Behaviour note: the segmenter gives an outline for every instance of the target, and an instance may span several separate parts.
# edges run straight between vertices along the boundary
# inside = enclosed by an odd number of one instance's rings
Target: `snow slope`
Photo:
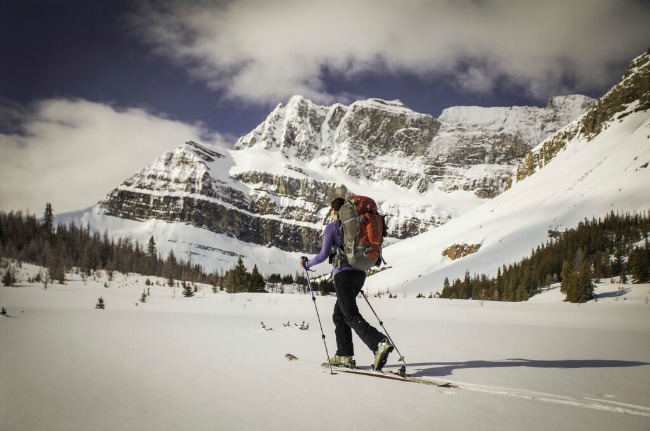
[[[436,229],[386,248],[384,254],[391,268],[369,278],[367,284],[369,292],[384,290],[428,293],[441,290],[444,278],[462,278],[467,268],[473,273],[495,274],[501,265],[513,263],[530,254],[532,249],[548,240],[548,229],[561,230],[575,228],[581,220],[602,217],[611,211],[626,212],[650,210],[650,117],[647,111],[632,114],[612,123],[591,141],[587,141],[579,135],[546,166],[495,198]],[[452,244],[481,244],[479,252],[454,261],[444,258],[441,252]]]
[[[153,276],[147,303],[138,303],[147,277],[117,274],[107,288],[105,273],[84,283],[77,275],[69,275],[67,284],[48,287],[26,282],[37,270],[24,264],[17,287],[0,287],[0,303],[10,317],[0,317],[0,431],[152,430],[429,430],[434,429],[455,430],[647,430],[650,426],[650,358],[649,285],[599,284],[600,301],[579,305],[563,303],[554,289],[523,303],[501,303],[454,300],[400,298],[369,298],[409,365],[408,371],[421,377],[457,383],[459,389],[438,388],[345,374],[332,375],[318,365],[326,356],[310,295],[212,293],[208,286],[198,286],[198,296],[188,299]],[[316,298],[330,352],[334,349],[333,325],[330,318],[334,297]],[[369,365],[372,354],[356,339],[358,365]],[[359,308],[372,324],[377,323],[363,300]],[[94,309],[99,295],[106,301],[105,310]],[[395,353],[389,359],[389,367],[397,366]],[[287,352],[302,360],[288,362]],[[309,330],[297,329],[303,321],[309,324]],[[261,322],[273,330],[262,330]]]

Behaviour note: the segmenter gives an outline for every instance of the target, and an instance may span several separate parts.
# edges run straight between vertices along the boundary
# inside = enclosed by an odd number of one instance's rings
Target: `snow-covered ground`
[[[26,281],[37,269],[24,264],[17,287],[0,287],[0,304],[10,316],[0,318],[0,430],[323,430],[342,429],[367,430],[613,430],[650,430],[650,285],[621,285],[607,281],[598,285],[599,300],[580,305],[564,303],[556,288],[522,303],[508,303],[431,299],[400,293],[397,299],[369,298],[409,365],[408,371],[421,377],[458,384],[458,390],[339,373],[334,376],[317,365],[326,358],[314,306],[310,295],[212,293],[210,286],[198,286],[198,295],[189,299],[166,285],[166,280],[151,277],[150,295],[146,303],[138,303],[148,277],[117,274],[107,288],[106,274],[83,281],[78,275],[69,275],[67,284],[47,287]],[[330,355],[335,348],[331,311],[336,298],[318,296],[316,303],[322,319]],[[358,365],[369,365],[373,355],[356,339]],[[372,324],[378,323],[362,298],[358,301],[362,312]],[[100,295],[105,301],[105,310],[94,309]],[[389,367],[397,367],[395,351],[389,359]],[[300,361],[287,361],[287,353],[300,357]],[[298,329],[303,321],[309,324],[309,330]]]

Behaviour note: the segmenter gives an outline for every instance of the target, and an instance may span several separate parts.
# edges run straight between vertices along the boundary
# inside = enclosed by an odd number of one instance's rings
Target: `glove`
[[[302,268],[308,269],[308,266],[306,265],[309,260],[306,256],[301,256],[301,264],[300,262]]]

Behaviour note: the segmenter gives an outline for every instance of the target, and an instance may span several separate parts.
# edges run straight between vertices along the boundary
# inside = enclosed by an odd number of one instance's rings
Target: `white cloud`
[[[338,95],[327,93],[321,72],[324,67],[340,79],[371,73],[414,73],[428,79],[439,77],[455,80],[457,67],[470,63],[482,66],[459,74],[455,86],[471,91],[485,92],[492,89],[495,79],[502,78],[542,100],[563,90],[568,76],[579,84],[573,91],[599,88],[616,77],[611,67],[630,60],[647,49],[650,38],[650,7],[643,2],[630,0],[548,1],[526,0],[354,0],[278,0],[274,1],[242,0],[222,1],[142,0],[129,21],[139,36],[160,54],[172,60],[228,97],[254,103],[274,103],[299,93],[320,102],[332,102]]]
[[[476,94],[487,94],[493,91],[496,84],[495,78],[487,75],[484,68],[470,67],[465,71],[461,71],[456,74],[455,79],[456,86],[463,91]]]
[[[202,142],[218,140],[220,136],[210,135],[199,125],[191,125],[160,117],[141,109],[118,110],[110,106],[83,100],[53,99],[39,102],[29,109],[14,106],[20,113],[13,118],[21,118],[20,133],[0,134],[0,211],[20,210],[40,214],[45,207],[46,202],[52,203],[54,211],[58,213],[85,208],[99,201],[113,188],[151,162],[163,152],[171,150],[189,140]],[[13,107],[3,106],[3,115],[9,114]]]

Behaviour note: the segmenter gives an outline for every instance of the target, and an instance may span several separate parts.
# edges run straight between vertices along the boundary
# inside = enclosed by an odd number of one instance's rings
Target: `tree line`
[[[471,276],[467,270],[463,279],[456,279],[452,282],[445,278],[441,294],[442,298],[475,299],[502,301],[524,301],[539,292],[541,288],[560,282],[567,301],[581,303],[594,298],[594,281],[619,276],[624,283],[629,275],[635,283],[650,282],[650,246],[648,242],[648,236],[650,229],[650,215],[646,212],[635,214],[621,214],[612,212],[602,219],[583,220],[576,229],[565,230],[565,232],[549,231],[550,241],[533,249],[530,256],[519,262],[498,268],[496,277],[489,277],[483,274]]]
[[[84,274],[90,275],[97,270],[106,270],[110,275],[115,271],[125,273],[135,273],[166,278],[172,287],[177,279],[184,282],[209,284],[232,293],[241,292],[265,292],[266,281],[255,265],[249,272],[240,256],[236,265],[231,269],[224,272],[206,272],[202,266],[177,257],[172,250],[165,259],[157,251],[153,235],[145,247],[128,238],[112,239],[107,233],[91,232],[90,227],[78,226],[74,223],[54,225],[52,206],[48,203],[42,218],[20,212],[0,212],[0,256],[20,261],[31,262],[47,269],[43,282],[47,284],[52,281],[64,283],[66,273],[72,268],[77,268]],[[306,283],[305,278],[296,280],[291,276],[272,275],[273,280],[279,277],[282,283]],[[2,276],[2,282],[6,285],[12,285],[15,281],[9,269]]]

